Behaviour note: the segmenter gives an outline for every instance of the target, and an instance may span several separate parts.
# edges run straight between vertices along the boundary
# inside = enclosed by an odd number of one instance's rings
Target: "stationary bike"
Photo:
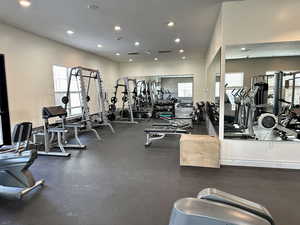
[[[25,122],[16,125],[13,132],[12,136],[13,144],[8,146],[2,146],[0,149],[0,197],[11,199],[22,199],[24,195],[25,195],[32,191],[38,187],[44,185],[44,180],[40,180],[36,182],[29,168],[34,162],[37,157],[37,149],[29,147],[29,140],[31,136],[32,132],[32,123]]]

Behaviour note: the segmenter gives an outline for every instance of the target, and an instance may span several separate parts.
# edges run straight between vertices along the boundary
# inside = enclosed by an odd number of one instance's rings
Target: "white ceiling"
[[[286,42],[270,43],[252,44],[242,45],[226,46],[226,59],[235,59],[248,58],[269,57],[294,56],[300,56],[300,41],[298,42]],[[246,49],[246,51],[241,51],[242,47]]]
[[[185,50],[185,54],[189,59],[189,55],[204,53],[207,49],[211,38],[221,4],[223,2],[229,0],[32,0],[32,5],[28,8],[23,8],[18,4],[17,0],[1,0],[0,15],[0,21],[39,35],[88,51],[104,56],[117,61],[128,61],[130,57],[135,61],[153,60],[154,57],[165,58],[181,58],[177,51],[182,48]],[[166,24],[170,19],[177,24],[173,29],[167,28]],[[157,50],[173,50],[171,54],[158,55]],[[128,56],[127,53],[137,51],[141,52],[141,56]],[[117,33],[113,28],[116,24],[122,26],[122,31]],[[179,45],[174,43],[175,37],[180,37],[182,41]],[[93,4],[100,7],[95,10],[89,9],[88,5]],[[76,33],[71,36],[65,33],[70,29]],[[142,44],[138,47],[134,46],[134,41],[138,41]],[[144,52],[149,49],[153,54],[149,55]],[[98,43],[104,46],[101,48],[96,48]],[[120,56],[115,55],[116,52],[121,52]],[[123,40],[117,40],[118,37],[123,37]]]

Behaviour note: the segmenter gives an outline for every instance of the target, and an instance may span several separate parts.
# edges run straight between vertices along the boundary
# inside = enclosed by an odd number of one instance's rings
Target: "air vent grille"
[[[171,50],[161,50],[157,52],[160,54],[164,54],[171,53],[173,51]]]
[[[141,53],[137,52],[129,52],[128,55],[139,55]]]

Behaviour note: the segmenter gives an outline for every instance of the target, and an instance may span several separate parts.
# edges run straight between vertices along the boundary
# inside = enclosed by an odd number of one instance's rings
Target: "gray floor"
[[[117,133],[111,136],[107,129],[102,136],[106,139],[102,142],[96,141],[93,136],[87,135],[82,136],[83,141],[90,147],[86,152],[78,152],[74,151],[71,159],[40,157],[33,166],[32,170],[36,177],[46,179],[46,187],[29,199],[19,202],[0,200],[0,224],[31,225],[150,225],[167,225],[173,202],[180,198],[191,196],[196,196],[197,192],[206,187],[215,187],[244,197],[263,204],[269,209],[279,225],[299,225],[300,217],[298,211],[300,199],[300,172],[288,170],[230,167],[223,167],[219,169],[191,168],[180,168],[178,164],[179,158],[178,137],[171,137],[153,144],[152,148],[145,150],[143,129],[149,125],[145,122],[137,125],[118,125],[116,129]]]

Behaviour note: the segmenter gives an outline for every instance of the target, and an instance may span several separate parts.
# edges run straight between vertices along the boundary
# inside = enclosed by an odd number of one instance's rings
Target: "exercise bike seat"
[[[197,198],[210,201],[224,204],[247,211],[258,216],[267,220],[271,225],[275,224],[273,219],[271,215],[267,209],[261,205],[250,201],[231,194],[224,192],[221,191],[214,188],[208,188],[203,190],[198,194]]]

